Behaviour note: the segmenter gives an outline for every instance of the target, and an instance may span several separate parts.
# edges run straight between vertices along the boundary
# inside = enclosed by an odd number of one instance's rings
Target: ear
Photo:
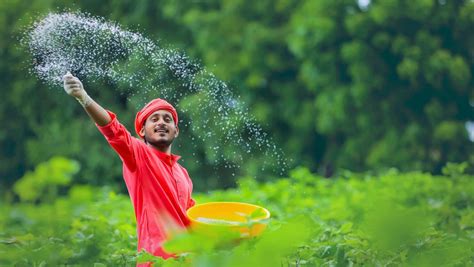
[[[145,133],[145,127],[143,126],[140,131],[141,132],[139,132],[142,137],[144,137]]]
[[[178,137],[179,133],[179,129],[177,125],[176,128],[175,138]]]

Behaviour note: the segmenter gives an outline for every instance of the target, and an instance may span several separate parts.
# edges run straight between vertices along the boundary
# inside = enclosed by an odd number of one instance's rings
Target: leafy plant
[[[268,209],[272,213],[267,228],[260,237],[244,239],[222,233],[211,238],[196,232],[187,232],[176,235],[164,245],[165,249],[176,254],[177,258],[165,260],[153,256],[144,251],[136,254],[136,237],[134,216],[128,196],[115,193],[108,188],[97,188],[86,185],[77,185],[47,201],[34,203],[27,198],[22,202],[1,205],[0,210],[5,216],[0,217],[0,265],[38,265],[79,264],[132,265],[136,262],[154,262],[156,266],[283,266],[382,266],[400,265],[417,266],[461,266],[472,265],[474,260],[473,234],[474,176],[462,174],[465,164],[449,163],[445,169],[446,176],[436,176],[420,172],[401,173],[394,169],[377,176],[367,173],[355,173],[346,171],[336,179],[323,178],[302,167],[292,170],[289,177],[266,183],[260,183],[250,178],[241,178],[238,188],[212,191],[206,194],[196,194],[195,198],[200,203],[211,201],[238,201],[258,204]],[[59,161],[64,164],[52,164],[67,173],[64,163],[69,161]],[[258,210],[248,218],[260,215]]]

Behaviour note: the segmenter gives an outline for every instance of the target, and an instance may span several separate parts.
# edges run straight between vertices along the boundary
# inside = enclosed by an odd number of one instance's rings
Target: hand
[[[92,101],[84,89],[81,81],[76,77],[75,77],[68,71],[63,77],[64,85],[64,89],[68,95],[70,95],[76,98],[82,106],[87,107]]]
[[[63,77],[64,85],[64,89],[66,93],[76,98],[76,99],[81,98],[82,98],[85,93],[86,95],[86,93],[80,80],[76,77],[75,77],[68,71]]]

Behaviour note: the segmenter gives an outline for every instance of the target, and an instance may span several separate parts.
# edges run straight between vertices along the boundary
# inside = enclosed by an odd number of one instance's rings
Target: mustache
[[[154,132],[163,131],[169,132],[168,131],[167,127],[163,126],[158,126],[154,128]]]

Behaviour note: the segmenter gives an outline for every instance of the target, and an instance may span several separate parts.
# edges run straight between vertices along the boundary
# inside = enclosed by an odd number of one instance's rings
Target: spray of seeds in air
[[[177,106],[178,112],[186,115],[187,121],[180,122],[188,126],[199,141],[205,144],[207,156],[216,164],[222,164],[229,168],[238,167],[254,153],[262,153],[268,160],[261,168],[269,167],[282,173],[288,168],[282,152],[256,122],[245,105],[231,90],[227,85],[184,54],[175,50],[161,47],[158,43],[144,37],[140,34],[122,29],[118,25],[90,15],[81,13],[61,13],[59,14],[50,14],[33,25],[23,40],[33,56],[33,72],[42,80],[53,87],[62,86],[62,77],[68,71],[84,80],[91,82],[105,79],[127,87],[129,96],[142,96],[137,110],[150,100],[150,95],[166,99]]]

